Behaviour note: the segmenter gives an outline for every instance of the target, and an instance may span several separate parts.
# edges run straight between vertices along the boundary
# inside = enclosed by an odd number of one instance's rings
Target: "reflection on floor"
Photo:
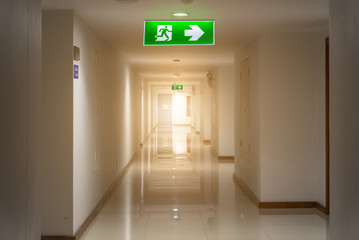
[[[210,147],[201,145],[198,137],[190,128],[182,127],[159,129],[151,137],[114,193],[85,233],[81,239],[86,240],[206,240],[323,240],[327,239],[327,220],[313,213],[303,213],[271,212],[259,213],[258,209],[253,205],[240,188],[234,185],[232,178],[234,167],[231,163],[219,163],[210,152]]]

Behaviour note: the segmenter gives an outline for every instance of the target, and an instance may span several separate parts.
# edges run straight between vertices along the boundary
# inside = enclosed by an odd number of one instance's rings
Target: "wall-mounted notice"
[[[78,79],[79,77],[79,66],[75,64],[74,65],[74,69],[73,67],[74,71],[74,79]]]

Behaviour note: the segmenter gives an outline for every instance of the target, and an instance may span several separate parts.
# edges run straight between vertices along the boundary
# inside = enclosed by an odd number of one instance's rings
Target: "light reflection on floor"
[[[230,163],[219,163],[210,152],[210,147],[201,145],[198,137],[189,127],[176,127],[172,128],[157,129],[143,149],[114,193],[85,233],[81,239],[86,240],[200,240],[303,240],[327,240],[327,220],[313,213],[290,214],[283,211],[273,213],[269,211],[259,214],[258,210],[238,187],[234,185],[232,178],[234,166]]]

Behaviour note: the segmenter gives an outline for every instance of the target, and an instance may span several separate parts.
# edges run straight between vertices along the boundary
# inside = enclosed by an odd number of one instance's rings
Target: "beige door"
[[[250,160],[250,60],[246,59],[240,63],[240,157],[248,161]]]

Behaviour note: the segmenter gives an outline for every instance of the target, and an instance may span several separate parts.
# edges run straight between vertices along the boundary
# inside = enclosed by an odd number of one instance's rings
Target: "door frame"
[[[329,55],[329,38],[328,36],[325,40],[325,150],[326,154],[325,155],[326,161],[325,166],[326,164],[326,205],[325,210],[327,215],[328,214],[329,216],[330,210],[330,85],[329,76],[330,72]]]

